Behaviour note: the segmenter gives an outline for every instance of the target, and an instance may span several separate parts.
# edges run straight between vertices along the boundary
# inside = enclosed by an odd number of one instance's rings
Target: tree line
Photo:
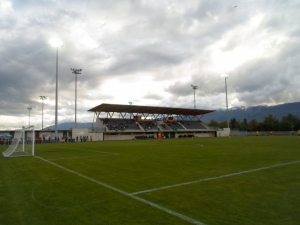
[[[246,118],[245,117],[243,121],[235,120],[237,119],[233,118],[229,121],[229,127],[232,129],[238,130],[257,131],[295,131],[300,130],[300,119],[292,114],[288,114],[287,116],[282,117],[281,121],[275,117],[271,114],[267,115],[262,122],[258,122],[255,118],[248,122]],[[214,120],[212,120],[207,124],[211,127],[227,128],[227,121],[223,121],[219,123]]]

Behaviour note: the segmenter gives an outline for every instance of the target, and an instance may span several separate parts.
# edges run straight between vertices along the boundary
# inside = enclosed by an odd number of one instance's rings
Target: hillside
[[[300,118],[300,102],[295,102],[297,103],[288,103],[272,106],[260,106],[246,107],[242,107],[230,108],[228,111],[230,121],[233,117],[237,120],[242,121],[244,120],[244,117],[248,121],[255,119],[259,122],[263,121],[265,117],[271,114],[278,119],[280,119],[285,116],[289,114],[291,114],[299,118]],[[202,119],[202,121],[206,122],[206,123],[212,120],[216,120],[217,122],[221,122],[226,120],[227,115],[226,114],[226,110],[224,109],[220,109],[212,113],[205,115]]]

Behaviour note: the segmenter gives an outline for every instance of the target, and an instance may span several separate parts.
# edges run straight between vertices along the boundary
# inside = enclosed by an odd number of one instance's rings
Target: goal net
[[[34,155],[34,149],[35,135],[34,128],[35,127],[32,126],[28,127],[24,127],[20,130],[16,130],[14,136],[11,140],[11,142],[8,148],[2,153],[4,157],[10,157],[29,156]]]

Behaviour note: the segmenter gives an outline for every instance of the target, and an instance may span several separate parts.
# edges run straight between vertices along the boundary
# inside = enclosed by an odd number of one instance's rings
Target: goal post
[[[35,135],[34,126],[29,126],[31,127],[22,127],[22,129],[18,130],[16,130],[14,136],[11,141],[11,143],[6,150],[2,153],[4,157],[10,157],[29,156],[34,155],[35,141]]]

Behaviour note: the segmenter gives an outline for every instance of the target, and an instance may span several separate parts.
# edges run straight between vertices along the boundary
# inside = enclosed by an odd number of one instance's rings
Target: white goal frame
[[[22,127],[22,129],[18,130],[15,131],[14,137],[11,142],[11,143],[7,149],[3,152],[2,153],[4,157],[13,157],[28,156],[32,156],[34,155],[35,143],[35,133],[34,126],[30,126],[28,127]],[[30,133],[31,131],[31,141],[28,137],[26,141],[25,135],[27,132],[28,136]]]

